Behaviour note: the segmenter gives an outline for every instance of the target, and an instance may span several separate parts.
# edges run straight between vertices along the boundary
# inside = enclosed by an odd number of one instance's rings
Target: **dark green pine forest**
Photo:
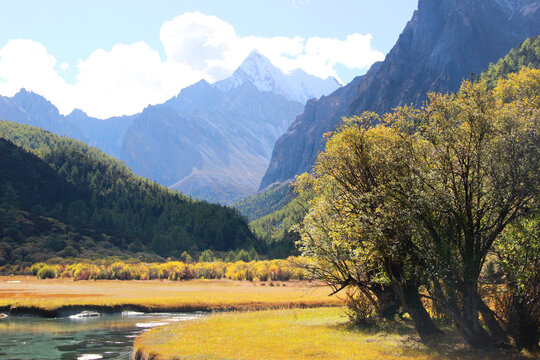
[[[194,200],[151,181],[137,176],[121,162],[92,147],[66,137],[61,137],[37,128],[0,120],[0,240],[0,265],[11,264],[28,264],[56,257],[101,258],[105,256],[126,255],[146,260],[180,256],[183,251],[193,252],[211,249],[218,251],[255,248],[259,251],[263,251],[248,227],[246,219],[236,210],[219,205]]]

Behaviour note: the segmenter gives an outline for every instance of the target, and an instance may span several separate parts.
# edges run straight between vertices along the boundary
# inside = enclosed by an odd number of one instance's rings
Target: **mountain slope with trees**
[[[291,183],[285,183],[274,187],[270,187],[254,195],[244,198],[233,205],[233,207],[239,210],[243,215],[247,217],[249,221],[253,221],[268,215],[283,208],[285,206],[292,200],[295,198],[294,189]]]
[[[122,251],[154,253],[164,257],[177,257],[185,250],[202,250],[212,248],[216,250],[247,249],[257,245],[255,238],[248,228],[246,220],[236,210],[200,201],[196,201],[151,181],[134,175],[122,162],[78,141],[58,136],[35,127],[0,121],[0,135],[6,160],[1,168],[3,221],[10,223],[9,216],[19,217],[12,225],[18,229],[3,228],[2,239],[5,261],[27,261],[27,255],[13,257],[13,251],[31,240],[40,245],[65,237],[63,227],[67,226],[76,230],[75,237],[86,236],[86,245],[78,244],[80,248],[70,252],[69,256],[80,256],[88,248],[110,248]],[[24,222],[30,218],[42,219],[46,222],[56,222],[59,228],[55,230],[46,225],[42,232],[36,225],[34,234],[25,234],[20,230],[25,227]],[[49,253],[39,246],[32,250],[43,249],[49,255],[61,252],[67,246],[64,238]],[[32,262],[36,260],[35,255],[29,254]],[[10,142],[23,148],[14,147]]]
[[[56,107],[40,95],[22,89],[13,97],[0,96],[0,119],[39,127],[57,134],[77,139],[123,161],[137,174],[151,179],[187,195],[214,202],[229,204],[255,192],[268,165],[274,144],[301,111],[306,100],[330,93],[341,85],[333,78],[321,79],[298,70],[286,75],[262,55],[252,52],[230,78],[211,84],[203,80],[185,88],[176,96],[161,104],[149,106],[139,114],[111,118],[103,120],[90,117],[82,111],[77,109],[67,116],[61,115]]]
[[[527,39],[516,48],[511,50],[506,56],[498,60],[495,64],[491,64],[486,70],[481,73],[480,80],[486,80],[489,87],[493,88],[499,79],[507,77],[509,73],[516,73],[524,67],[533,68],[540,68],[540,35]]]

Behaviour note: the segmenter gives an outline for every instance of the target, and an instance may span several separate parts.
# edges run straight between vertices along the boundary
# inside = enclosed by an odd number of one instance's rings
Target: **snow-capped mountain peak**
[[[330,93],[340,86],[336,79],[332,78],[323,79],[310,75],[299,69],[296,70],[289,74],[285,74],[278,68],[271,63],[269,59],[254,50],[249,55],[229,78],[215,83],[214,85],[222,91],[226,91],[239,86],[249,81],[260,90],[274,93],[282,95],[286,97],[290,100],[297,101],[304,103],[309,99],[315,97],[319,97]]]

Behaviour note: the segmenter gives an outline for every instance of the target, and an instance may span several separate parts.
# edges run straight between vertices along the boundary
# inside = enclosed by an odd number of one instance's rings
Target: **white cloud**
[[[144,41],[128,45],[115,45],[111,51],[96,50],[84,61],[80,61],[77,66],[78,72],[76,79],[76,84],[78,99],[76,107],[83,109],[94,109],[91,114],[95,116],[104,117],[115,115],[137,113],[149,104],[161,103],[177,94],[180,89],[201,79],[204,74],[185,65],[162,61],[158,52],[152,49]]]
[[[371,48],[371,35],[351,34],[344,40],[316,37],[305,39],[301,37],[278,37],[266,38],[253,36],[239,37],[236,33],[232,25],[216,17],[194,12],[178,16],[164,23],[161,30],[160,37],[169,61],[186,64],[193,69],[204,71],[211,81],[219,80],[227,76],[238,67],[244,58],[254,49],[267,57],[277,66],[287,71],[300,67],[307,72],[320,77],[336,76],[335,65],[339,63],[353,69],[361,69],[366,68],[374,62],[385,58],[382,53]]]
[[[29,40],[10,40],[0,51],[0,94],[11,96],[22,87],[43,95],[56,105],[62,113],[68,113],[75,108],[80,108],[90,115],[103,118],[111,116],[136,113],[149,104],[160,103],[175,95],[183,88],[203,78],[211,82],[225,78],[235,70],[252,50],[256,49],[271,60],[273,64],[286,71],[301,68],[311,74],[321,77],[333,76],[337,78],[336,65],[341,64],[352,69],[365,69],[373,62],[384,58],[383,54],[371,48],[371,35],[351,34],[344,40],[328,38],[277,37],[267,38],[253,36],[239,37],[232,25],[216,17],[195,12],[182,14],[162,24],[160,38],[167,58],[162,59],[157,51],[143,42],[116,45],[109,51],[97,49],[87,58],[76,63],[77,73],[74,84],[67,84],[57,70],[64,74],[70,65],[63,62],[57,65],[57,60],[39,43]]]
[[[335,64],[341,64],[352,69],[357,69],[368,68],[372,63],[385,59],[382,53],[371,48],[371,34],[363,35],[356,33],[347,36],[346,40],[342,40],[327,38],[311,38],[306,41],[304,52],[296,58],[296,65],[311,74],[323,77],[329,75],[337,77],[335,70]]]
[[[67,110],[63,106],[70,94],[71,88],[55,70],[56,60],[53,56],[48,53],[44,46],[31,40],[27,40],[15,39],[8,42],[0,51],[0,94],[11,96],[22,88],[28,89],[45,96],[63,110]]]
[[[160,35],[160,39],[163,45],[169,61],[180,64],[184,64],[196,70],[208,71],[217,64],[226,63],[230,61],[230,54],[236,44],[238,38],[234,29],[230,24],[214,16],[205,15],[198,12],[184,14],[164,23],[161,29]]]

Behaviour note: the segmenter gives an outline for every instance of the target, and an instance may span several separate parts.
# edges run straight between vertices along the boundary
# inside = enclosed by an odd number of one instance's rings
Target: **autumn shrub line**
[[[26,269],[26,273],[36,276],[41,279],[52,278],[69,278],[75,280],[148,280],[158,279],[179,280],[202,279],[223,279],[257,281],[276,281],[303,280],[307,278],[305,271],[296,265],[300,261],[297,257],[284,260],[270,260],[227,263],[222,261],[189,263],[174,261],[163,263],[127,263],[120,261],[109,264],[98,264],[83,262],[68,264],[53,264],[37,263]]]

